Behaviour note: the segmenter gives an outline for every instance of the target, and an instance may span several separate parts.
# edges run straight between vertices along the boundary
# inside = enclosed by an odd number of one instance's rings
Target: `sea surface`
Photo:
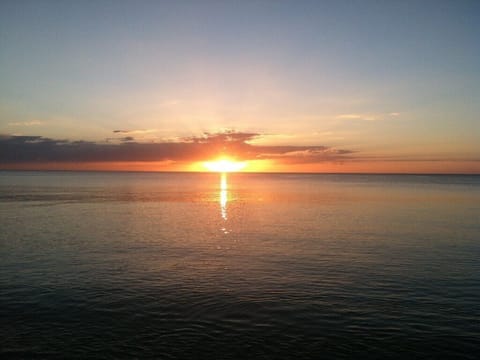
[[[480,351],[480,176],[247,174],[55,172],[0,171],[0,358],[80,359],[143,358],[174,359],[434,359],[447,358],[478,359]]]

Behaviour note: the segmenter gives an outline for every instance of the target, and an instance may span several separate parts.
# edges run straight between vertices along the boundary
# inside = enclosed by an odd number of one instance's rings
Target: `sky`
[[[249,163],[245,171],[262,171],[440,173],[480,173],[480,1],[354,1],[227,1],[16,1],[2,0],[0,4],[0,169],[45,169],[179,171],[202,170],[201,163],[223,156]]]

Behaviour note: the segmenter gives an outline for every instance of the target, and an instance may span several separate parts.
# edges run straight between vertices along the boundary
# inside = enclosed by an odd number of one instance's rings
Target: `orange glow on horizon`
[[[188,171],[199,172],[209,171],[210,172],[249,172],[247,173],[256,172],[264,172],[273,171],[275,167],[272,167],[273,162],[271,160],[259,159],[244,161],[236,161],[229,158],[218,158],[220,159],[209,161],[201,161],[193,162],[186,166],[185,166],[184,170]],[[224,166],[221,164],[217,164],[217,162],[222,160],[227,160],[239,165],[242,164],[240,169],[236,170],[226,171],[220,169]]]
[[[283,164],[279,161],[267,159],[246,160],[246,165],[239,171],[251,173],[258,172],[278,172],[341,173],[384,173],[453,174],[457,173],[480,174],[480,162],[476,161],[398,161],[394,162],[384,161],[356,161],[340,163],[300,164]],[[48,162],[30,163],[0,164],[0,169],[5,170],[57,170],[80,171],[160,171],[201,172],[208,171],[202,162],[180,162],[164,161],[152,162],[132,161],[130,162]]]
[[[234,161],[228,158],[221,158],[214,161],[208,161],[203,163],[204,169],[205,167],[208,171],[215,172],[219,172],[223,173],[230,172],[235,172],[239,171],[243,169],[247,166],[247,162]]]

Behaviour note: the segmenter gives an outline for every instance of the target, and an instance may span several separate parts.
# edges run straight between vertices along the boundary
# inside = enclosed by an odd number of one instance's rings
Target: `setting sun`
[[[240,162],[231,160],[226,158],[223,158],[218,160],[205,162],[203,164],[204,167],[210,171],[215,172],[234,172],[242,170],[247,164],[246,162]]]

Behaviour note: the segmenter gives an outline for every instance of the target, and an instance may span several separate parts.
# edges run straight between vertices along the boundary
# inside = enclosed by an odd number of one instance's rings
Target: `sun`
[[[232,160],[228,158],[222,158],[217,160],[204,162],[203,165],[207,170],[214,172],[234,172],[242,170],[247,164],[246,162],[241,162]]]

